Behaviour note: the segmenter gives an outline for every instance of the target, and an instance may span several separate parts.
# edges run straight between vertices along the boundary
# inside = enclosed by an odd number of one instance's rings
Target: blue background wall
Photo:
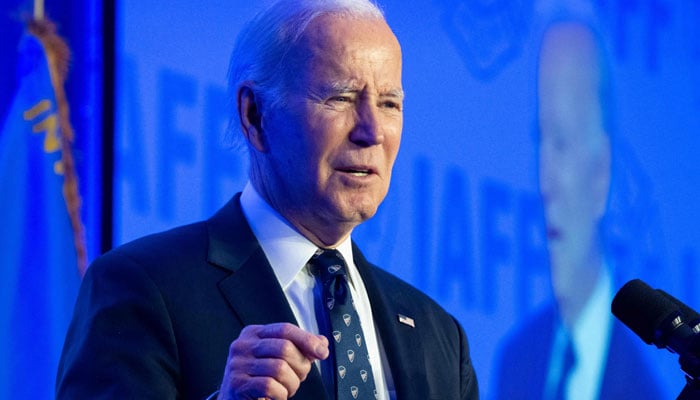
[[[495,361],[504,336],[552,297],[537,177],[536,80],[539,42],[545,25],[562,14],[585,21],[599,29],[610,64],[614,95],[608,107],[615,119],[616,159],[624,161],[621,173],[633,181],[618,195],[630,201],[624,217],[632,228],[627,246],[656,261],[645,266],[622,265],[619,272],[624,278],[641,277],[699,309],[700,208],[696,200],[700,191],[700,43],[700,5],[690,0],[516,0],[418,0],[410,2],[387,0],[381,2],[389,22],[404,47],[405,133],[390,194],[374,219],[357,229],[354,236],[370,259],[429,293],[459,319],[468,332],[484,398],[492,396]],[[206,0],[195,2],[182,1],[122,0],[116,6],[116,113],[114,151],[113,246],[140,236],[209,216],[246,182],[245,153],[231,148],[226,131],[225,79],[229,53],[241,24],[257,9],[251,2]],[[108,179],[102,179],[101,128],[101,2],[72,1],[68,4],[47,2],[47,9],[74,52],[72,71],[67,85],[78,142],[77,151],[91,259],[99,253],[102,192],[110,193]],[[17,15],[31,8],[31,1],[6,0],[2,3],[0,82],[0,117],[4,115],[14,90],[13,52],[23,28]],[[637,343],[671,399],[684,383],[674,356]]]
[[[614,98],[608,106],[615,117],[616,158],[625,160],[626,172],[636,182],[626,195],[637,199],[625,218],[650,220],[643,228],[653,239],[638,251],[651,254],[657,262],[650,267],[620,266],[623,278],[640,277],[694,305],[700,304],[698,259],[700,248],[700,210],[696,200],[700,190],[699,138],[700,127],[700,7],[695,2],[654,0],[536,1],[388,0],[381,2],[389,22],[401,42],[404,54],[405,123],[403,140],[390,193],[376,218],[356,230],[355,237],[370,259],[426,291],[455,315],[467,329],[483,393],[489,398],[500,339],[533,309],[552,298],[537,183],[536,85],[537,53],[544,26],[563,14],[589,23],[601,31],[611,67]],[[245,1],[171,1],[166,7],[154,0],[123,0],[117,6],[117,110],[114,231],[115,245],[151,232],[209,216],[246,182],[245,152],[230,148],[226,130],[225,80],[229,54],[240,25],[257,9]],[[648,348],[644,349],[670,396],[678,393],[684,383],[674,355]]]
[[[62,214],[63,207],[60,189],[53,182],[53,169],[41,172],[41,167],[53,165],[56,154],[42,151],[38,140],[12,140],[19,148],[0,148],[0,152],[12,162],[3,165],[1,186],[4,206],[18,200],[25,207],[3,207],[0,223],[0,242],[4,244],[1,259],[2,280],[0,286],[0,334],[3,345],[0,358],[0,398],[31,399],[52,399],[58,359],[80,280],[77,266],[70,254],[73,249],[67,212]],[[103,180],[103,57],[102,2],[75,0],[68,2],[46,1],[45,14],[56,24],[59,35],[63,37],[72,50],[69,72],[65,87],[71,110],[71,121],[75,134],[73,155],[79,178],[79,186],[83,202],[82,219],[85,225],[88,257],[92,259],[100,253],[104,190],[111,185],[111,179]],[[9,116],[10,108],[20,87],[18,68],[20,38],[25,32],[25,22],[32,14],[33,0],[2,0],[0,4],[0,122],[3,147],[9,138],[24,138],[23,124],[9,121],[22,121],[21,115]],[[8,165],[14,166],[30,159],[34,161],[25,168],[3,169]],[[22,257],[28,253],[32,256],[15,263],[15,257]],[[28,101],[25,82],[25,94],[18,103]],[[21,221],[27,224],[21,227],[13,226]],[[66,247],[61,247],[61,243],[71,243]]]
[[[58,34],[64,39],[71,49],[70,69],[65,87],[71,109],[71,122],[75,132],[75,151],[76,165],[80,179],[80,188],[83,199],[83,218],[88,234],[88,253],[92,259],[100,253],[100,232],[102,228],[102,203],[103,181],[102,175],[103,99],[103,8],[102,3],[88,0],[73,0],[69,2],[45,1],[45,13],[56,25]],[[19,83],[16,78],[17,51],[21,36],[25,31],[24,20],[32,15],[33,0],[1,0],[0,6],[0,121],[4,120]]]

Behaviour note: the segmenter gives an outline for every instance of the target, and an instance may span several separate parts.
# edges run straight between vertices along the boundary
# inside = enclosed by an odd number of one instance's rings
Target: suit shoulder
[[[521,351],[533,350],[538,351],[543,346],[548,346],[553,339],[555,325],[558,319],[556,305],[552,302],[547,302],[538,307],[534,310],[521,318],[515,325],[510,328],[502,340],[500,346],[503,350],[503,353],[509,354],[516,350]]]
[[[190,264],[195,260],[201,262],[206,259],[207,245],[208,240],[206,222],[197,222],[139,238],[126,243],[111,250],[99,257],[93,262],[88,270],[118,268],[125,272],[131,267],[145,268],[153,272],[160,268],[167,268],[171,271],[179,266],[184,266]]]

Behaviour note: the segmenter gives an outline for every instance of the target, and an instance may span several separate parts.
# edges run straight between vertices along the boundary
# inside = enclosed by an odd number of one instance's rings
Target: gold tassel
[[[38,38],[44,48],[48,61],[51,80],[55,95],[58,110],[63,173],[64,178],[63,193],[72,226],[79,274],[83,276],[87,268],[87,255],[85,241],[85,233],[80,214],[82,204],[72,150],[72,144],[74,140],[74,134],[69,117],[69,107],[64,88],[64,84],[67,77],[70,54],[69,48],[62,38],[57,35],[55,25],[47,19],[38,19],[29,22],[29,32]]]

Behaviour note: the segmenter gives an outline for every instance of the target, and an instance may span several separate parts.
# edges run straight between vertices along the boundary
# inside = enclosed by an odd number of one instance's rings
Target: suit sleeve
[[[479,392],[476,374],[471,360],[468,342],[464,331],[458,321],[454,320],[454,321],[459,333],[460,347],[460,399],[465,400],[479,400]]]
[[[81,287],[59,366],[56,393],[56,399],[111,399],[122,398],[159,399],[175,399],[177,395],[176,385],[178,373],[177,351],[171,323],[165,303],[157,287],[144,269],[135,261],[123,254],[112,252],[97,260],[88,270]]]

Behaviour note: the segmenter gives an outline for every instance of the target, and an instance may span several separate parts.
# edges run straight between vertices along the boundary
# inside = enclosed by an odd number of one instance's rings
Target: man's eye
[[[338,102],[350,102],[353,100],[348,96],[335,96],[331,98],[331,101]]]
[[[381,103],[381,105],[383,108],[387,108],[392,109],[401,110],[401,103],[393,101],[385,101]]]

